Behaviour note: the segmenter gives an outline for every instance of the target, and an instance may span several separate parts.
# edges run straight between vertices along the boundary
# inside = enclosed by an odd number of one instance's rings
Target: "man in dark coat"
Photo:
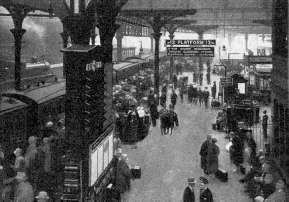
[[[198,92],[198,96],[200,107],[202,105],[203,99],[203,93],[201,89],[202,88],[199,88]]]
[[[193,87],[191,83],[188,88],[188,103],[192,103],[193,95]]]
[[[173,85],[174,83],[173,89],[176,89],[177,87],[177,85],[178,79],[176,75],[174,75],[172,79],[173,81]]]
[[[239,136],[235,134],[233,134],[232,142],[232,146],[230,148],[230,152],[229,150],[231,160],[232,162],[236,167],[236,169],[232,171],[234,172],[238,172],[240,170],[240,166],[243,162],[244,161],[243,152],[243,147],[242,142]]]
[[[150,109],[150,113],[152,122],[152,126],[155,127],[156,125],[156,121],[159,117],[158,110],[157,111],[158,102],[157,104],[157,99],[155,98],[154,91],[151,89],[148,96],[148,104]]]
[[[203,92],[203,97],[206,109],[207,108],[208,108],[209,97],[210,95],[208,89],[207,91],[207,87],[205,87],[205,90]]]
[[[166,93],[162,92],[160,98],[160,105],[162,106],[166,105],[166,101],[167,97]]]
[[[178,127],[179,126],[178,117],[177,113],[174,111],[173,106],[171,103],[169,106],[168,115],[168,119],[169,117],[167,128],[168,126],[167,130],[170,135],[172,135],[172,132],[175,125]]]
[[[208,151],[208,147],[211,143],[211,137],[212,139],[211,135],[207,135],[207,140],[205,142],[204,141],[202,145],[199,153],[201,157],[201,167],[204,171],[205,174],[208,174],[207,167],[207,159]]]
[[[206,178],[202,178],[201,176],[200,181],[201,179],[200,198],[200,202],[213,202],[213,197],[212,193],[208,187],[207,188],[208,180]]]
[[[160,120],[160,124],[161,134],[163,135],[167,134],[169,126],[169,116],[167,108],[166,110],[166,105],[164,105],[166,104],[162,105],[162,107],[159,112]]]
[[[130,177],[131,171],[129,166],[127,163],[127,154],[122,154],[121,159],[118,163],[117,168],[116,174],[116,178],[115,189],[120,193],[121,197],[121,199],[125,201],[126,197],[126,192],[130,190],[131,186],[130,181]]]
[[[181,103],[183,103],[183,100],[184,88],[182,85],[181,88],[179,90],[179,94],[181,99]]]
[[[213,88],[212,86],[211,91],[213,99],[215,99],[216,93],[216,81],[214,81]]]
[[[177,94],[176,95],[175,90],[173,90],[171,94],[171,103],[173,107],[174,110],[178,97]]]
[[[211,139],[212,143],[208,146],[207,165],[207,169],[210,177],[214,179],[215,178],[215,174],[219,168],[219,162],[218,157],[220,153],[220,151],[219,147],[215,144],[217,141],[216,137]]]
[[[185,190],[183,196],[183,202],[195,202],[194,188],[195,184],[197,181],[193,178],[189,178],[188,181],[188,185]]]
[[[262,118],[262,122],[263,136],[265,141],[267,141],[268,135],[267,136],[268,121],[268,115],[266,113],[268,112],[265,110],[264,109],[263,114],[264,114]]]
[[[121,160],[122,150],[123,149],[119,148],[115,151],[115,154],[112,160],[112,161],[113,176],[112,176],[113,178],[112,182],[114,186],[116,182],[117,166],[119,161]]]

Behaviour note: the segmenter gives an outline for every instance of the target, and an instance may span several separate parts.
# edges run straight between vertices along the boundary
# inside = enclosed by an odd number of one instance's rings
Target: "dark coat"
[[[125,161],[121,160],[118,163],[117,167],[116,176],[116,180],[115,187],[118,192],[123,193],[129,190],[130,188],[130,177],[131,171],[129,167]]]
[[[215,144],[213,143],[209,145],[208,148],[207,165],[207,169],[209,173],[215,173],[219,168],[218,155],[219,157],[220,150],[218,146]]]
[[[200,202],[213,202],[213,196],[211,191],[209,190],[211,189],[205,188],[204,190],[200,192]]]
[[[183,202],[195,202],[195,198],[194,191],[191,191],[190,187],[188,186],[187,186],[184,192],[183,197]]]
[[[176,93],[172,93],[171,96],[171,103],[175,105],[178,97]]]
[[[202,145],[199,153],[201,156],[201,168],[203,169],[207,169],[207,160],[208,150],[208,146],[212,143],[208,140],[206,140]]]
[[[163,93],[160,97],[160,105],[163,106],[166,104],[166,99],[167,97],[165,93]]]
[[[214,84],[211,90],[213,98],[214,96],[215,98],[216,92],[216,84]]]
[[[168,119],[168,127],[170,128],[174,128],[175,124],[177,127],[179,126],[178,117],[176,112],[172,110],[169,110]]]
[[[157,101],[154,96],[154,94],[149,94],[148,97],[148,104],[150,108],[150,114],[153,120],[154,119],[158,119],[159,116],[157,108]]]
[[[114,186],[115,184],[117,171],[117,167],[119,160],[120,159],[116,156],[114,156],[112,160],[112,167],[113,171],[111,172],[113,172],[112,176],[113,180],[112,179]]]
[[[232,146],[230,148],[230,156],[232,163],[238,166],[238,165],[242,164],[244,160],[243,153],[243,148],[241,139],[237,136],[234,136],[232,140]]]

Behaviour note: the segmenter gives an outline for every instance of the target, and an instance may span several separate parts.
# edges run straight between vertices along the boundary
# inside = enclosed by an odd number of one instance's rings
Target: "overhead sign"
[[[270,56],[249,56],[248,59],[248,63],[255,64],[272,64],[272,57]]]
[[[214,57],[214,47],[167,47],[167,55],[170,56],[190,56],[207,57]]]
[[[166,40],[165,43],[167,45],[216,45],[216,40]]]
[[[233,84],[233,79],[231,78],[221,78],[221,85],[224,86],[232,86]]]

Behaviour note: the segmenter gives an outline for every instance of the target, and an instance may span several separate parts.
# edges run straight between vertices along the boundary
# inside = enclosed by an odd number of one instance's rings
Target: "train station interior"
[[[289,201],[289,124],[288,33],[288,0],[85,0],[0,0],[0,201],[41,201],[152,202],[208,201],[223,202],[285,202]]]

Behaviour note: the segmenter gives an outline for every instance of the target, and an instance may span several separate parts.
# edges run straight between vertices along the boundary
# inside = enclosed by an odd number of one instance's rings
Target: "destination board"
[[[167,47],[167,55],[170,56],[190,56],[207,57],[214,57],[214,47]]]
[[[166,40],[165,43],[167,45],[216,45],[216,40]]]

